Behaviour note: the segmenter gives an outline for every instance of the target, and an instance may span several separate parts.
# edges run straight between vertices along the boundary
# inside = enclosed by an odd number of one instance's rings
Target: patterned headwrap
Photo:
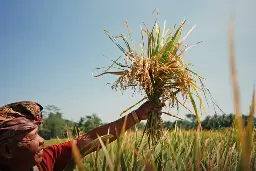
[[[35,102],[25,101],[21,101],[23,102],[19,102],[13,103],[0,107],[0,143],[3,142],[10,141],[14,139],[25,132],[35,129],[36,127],[42,123],[42,113],[43,107],[39,104]]]

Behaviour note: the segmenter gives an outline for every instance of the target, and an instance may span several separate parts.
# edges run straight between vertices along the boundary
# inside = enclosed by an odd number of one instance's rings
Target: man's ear
[[[13,152],[12,148],[11,143],[5,143],[0,146],[1,154],[3,157],[10,159],[13,157]]]

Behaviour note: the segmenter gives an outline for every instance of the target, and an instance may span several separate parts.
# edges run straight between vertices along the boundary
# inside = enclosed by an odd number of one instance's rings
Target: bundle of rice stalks
[[[184,20],[177,29],[166,29],[164,23],[164,28],[161,30],[156,20],[151,31],[145,24],[141,29],[141,34],[142,42],[140,45],[140,50],[136,50],[127,22],[126,23],[127,28],[130,41],[122,34],[119,36],[113,36],[106,30],[104,30],[108,37],[116,44],[123,54],[115,60],[113,62],[102,74],[95,76],[96,77],[106,74],[113,74],[119,76],[112,86],[113,89],[117,89],[126,90],[127,88],[131,88],[135,91],[145,94],[145,96],[141,101],[146,99],[160,105],[163,103],[168,102],[172,108],[179,108],[181,105],[196,115],[198,122],[198,126],[201,128],[198,110],[194,97],[197,97],[200,103],[200,110],[203,105],[202,100],[199,94],[199,90],[205,93],[205,89],[202,82],[203,78],[199,75],[190,69],[190,65],[185,63],[182,57],[185,52],[194,45],[184,46],[183,44],[188,35],[191,33],[195,26],[181,39],[181,35],[185,22]],[[146,131],[149,136],[149,143],[154,144],[162,134],[163,123],[160,115],[153,111],[151,111],[146,126]],[[184,104],[188,99],[191,102],[194,109],[194,113]],[[123,46],[117,42],[118,37],[124,42],[125,46]],[[117,67],[120,71],[108,71]],[[119,62],[122,58],[124,62]],[[196,82],[199,81],[199,86]]]

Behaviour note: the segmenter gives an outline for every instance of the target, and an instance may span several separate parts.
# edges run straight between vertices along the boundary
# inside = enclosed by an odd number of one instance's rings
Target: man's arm
[[[84,136],[81,137],[77,139],[77,145],[80,150],[82,149],[86,151],[89,149],[83,149],[84,147],[94,140],[98,138],[98,136],[102,136],[105,135],[110,134],[114,136],[113,138],[109,139],[109,143],[115,141],[120,135],[123,129],[124,132],[131,128],[132,127],[136,124],[136,121],[133,116],[132,113],[129,114],[115,121],[102,126],[96,128],[89,132]],[[148,114],[152,109],[157,111],[158,113],[160,107],[155,104],[148,102],[147,102],[142,105],[136,110],[135,111],[138,121],[139,122],[148,118]],[[96,148],[89,152],[94,152],[97,148]],[[97,147],[101,149],[101,146]]]
[[[114,141],[120,136],[122,129],[124,129],[123,131],[125,132],[136,124],[136,122],[133,117],[132,114],[129,114],[115,121],[102,126],[96,128],[87,133],[84,137],[78,139],[77,141],[77,145],[80,150],[86,145],[90,143],[93,140],[98,138],[98,136],[101,136],[109,134],[113,135],[113,138],[109,139],[109,142],[113,142]]]

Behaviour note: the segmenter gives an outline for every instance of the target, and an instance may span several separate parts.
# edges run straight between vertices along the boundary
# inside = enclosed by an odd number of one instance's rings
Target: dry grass
[[[252,152],[252,147],[253,141],[252,137],[253,135],[253,131],[254,123],[253,125],[254,120],[255,106],[255,90],[253,90],[252,99],[250,109],[250,118],[247,127],[244,126],[243,117],[242,119],[240,108],[240,104],[239,100],[240,100],[239,94],[239,90],[236,71],[235,60],[234,43],[233,26],[231,23],[229,26],[229,39],[230,65],[231,75],[233,86],[234,101],[235,111],[235,119],[236,131],[238,135],[238,142],[241,146],[241,156],[238,170],[250,170],[249,165],[250,167],[250,160]]]

